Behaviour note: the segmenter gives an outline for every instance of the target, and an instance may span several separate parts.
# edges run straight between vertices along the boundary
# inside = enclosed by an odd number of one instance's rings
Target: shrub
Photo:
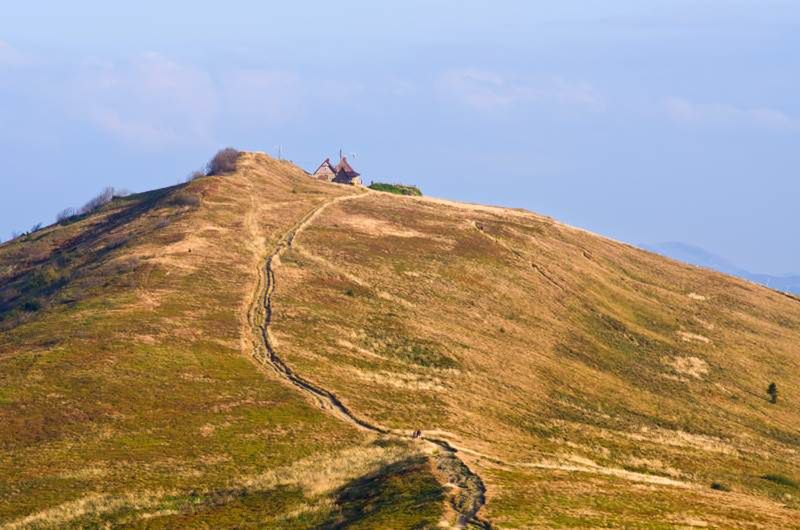
[[[77,211],[73,208],[69,207],[63,210],[56,215],[56,221],[59,223],[63,223],[69,220],[77,215]]]
[[[393,184],[376,182],[370,184],[369,189],[402,195],[415,196],[422,196],[422,192],[418,187],[409,185]]]
[[[38,311],[41,307],[40,301],[32,300],[28,300],[22,304],[22,309],[27,312],[34,312]]]
[[[174,194],[167,200],[168,204],[175,206],[188,206],[190,207],[199,206],[201,202],[201,198],[196,194],[181,191]]]
[[[777,401],[778,395],[778,391],[776,383],[773,382],[769,384],[767,389],[767,393],[770,397],[770,403],[775,404]]]
[[[712,482],[711,487],[711,489],[719,491],[727,492],[731,492],[731,488],[727,485],[719,482]]]
[[[186,182],[190,182],[195,180],[204,176],[206,176],[206,172],[202,169],[198,169],[198,170],[193,171],[187,176],[185,180]]]
[[[33,225],[29,232],[30,233],[34,233],[42,229],[42,223],[38,223],[34,225]]]
[[[114,196],[114,189],[111,187],[106,187],[103,191],[89,201],[80,208],[78,213],[82,215],[94,212],[98,210],[103,206],[111,202]]]
[[[221,175],[235,171],[237,162],[240,152],[234,148],[228,147],[217,152],[214,156],[208,163],[206,173],[208,175]]]
[[[34,271],[23,280],[21,282],[19,287],[21,291],[26,293],[31,292],[52,292],[64,285],[68,278],[53,266],[46,266]]]
[[[761,478],[779,485],[795,488],[800,487],[800,486],[797,482],[790,478],[780,474],[764,474]]]

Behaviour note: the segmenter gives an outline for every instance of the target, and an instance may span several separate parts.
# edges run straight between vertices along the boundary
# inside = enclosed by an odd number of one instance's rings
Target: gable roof
[[[313,176],[321,173],[337,173],[338,170],[332,166],[329,158],[326,158],[318,168],[314,171]]]
[[[335,169],[336,175],[343,174],[349,178],[353,178],[361,175],[353,169],[348,162],[346,157],[342,157],[340,162]]]

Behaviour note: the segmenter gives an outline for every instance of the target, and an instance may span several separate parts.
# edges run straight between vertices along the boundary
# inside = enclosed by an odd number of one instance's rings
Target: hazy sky
[[[634,244],[672,240],[698,245],[753,270],[771,273],[800,271],[800,248],[796,236],[800,198],[800,3],[795,0],[501,1],[454,0],[245,2],[140,1],[123,8],[107,1],[48,1],[5,2],[0,18],[0,239],[40,221],[50,223],[59,209],[81,204],[106,184],[138,191],[176,183],[223,145],[273,152],[280,143],[286,156],[310,170],[341,147],[357,156],[352,164],[367,178],[419,184],[426,194],[530,209]]]

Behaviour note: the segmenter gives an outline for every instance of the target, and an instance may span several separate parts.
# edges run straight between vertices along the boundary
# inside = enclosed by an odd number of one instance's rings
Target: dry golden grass
[[[187,185],[116,200],[100,212],[67,225],[50,227],[31,237],[0,246],[0,482],[0,522],[26,527],[98,526],[123,519],[132,523],[149,510],[166,511],[149,522],[164,521],[167,511],[222,526],[244,502],[255,521],[270,519],[305,506],[298,517],[321,522],[340,515],[330,511],[335,502],[320,492],[325,484],[356,477],[369,465],[387,465],[374,452],[408,460],[414,454],[395,448],[373,447],[371,438],[325,414],[270,373],[262,372],[250,359],[252,340],[245,316],[266,251],[307,211],[350,190],[313,181],[295,167],[257,155],[244,155],[235,175],[197,179]],[[283,504],[255,502],[259,494],[248,481],[280,490]],[[316,475],[299,476],[295,462],[315,454]],[[201,197],[197,207],[177,206],[171,197],[175,192]],[[233,487],[250,495],[225,504],[223,492]],[[333,453],[340,465],[334,478],[325,478]],[[35,312],[20,309],[28,299],[40,305]],[[195,519],[163,524],[195,526]],[[219,502],[232,508],[220,513]]]
[[[290,365],[337,393],[347,405],[373,420],[397,429],[441,430],[487,478],[490,499],[483,513],[492,521],[538,526],[558,523],[530,513],[531,507],[513,500],[525,496],[527,468],[614,477],[613,486],[635,496],[641,483],[675,488],[668,506],[632,499],[642,523],[698,506],[696,499],[712,495],[716,520],[732,526],[742,518],[741,497],[750,498],[751,520],[789,527],[800,492],[779,490],[759,477],[774,468],[790,476],[800,476],[800,418],[791,389],[799,372],[800,304],[795,299],[737,279],[680,264],[530,213],[426,199],[375,194],[329,208],[297,238],[296,249],[285,256],[278,275],[274,332]],[[598,511],[604,520],[624,526],[636,519],[635,509],[623,517],[610,508]],[[765,388],[772,379],[787,392],[777,406],[768,404]],[[727,496],[709,489],[712,482],[723,481],[735,491]],[[491,496],[500,491],[505,502],[492,505]],[[495,475],[494,468],[518,471]],[[583,509],[577,496],[570,508]]]
[[[448,440],[489,488],[481,516],[499,527],[798,527],[800,495],[791,480],[764,480],[765,474],[800,479],[800,408],[792,385],[800,374],[800,301],[724,275],[686,266],[524,211],[368,192],[360,198],[331,204],[307,225],[276,265],[271,334],[282,358],[299,374],[334,393],[358,416],[387,427]],[[236,173],[114,201],[99,213],[0,247],[0,521],[15,528],[120,524],[161,528],[238,525],[300,527],[347,524],[369,528],[408,527],[454,516],[444,506],[444,481],[415,444],[385,443],[340,421],[249,358],[254,341],[247,316],[267,252],[310,210],[357,190],[312,180],[295,167],[258,154],[243,154]],[[769,405],[765,391],[769,381],[778,382],[780,402]],[[197,207],[173,199],[175,192],[200,197]],[[715,482],[732,491],[710,489]]]
[[[270,514],[275,517],[296,516],[303,512],[330,511],[336,508],[329,496],[348,482],[363,476],[373,474],[397,461],[418,456],[407,447],[370,445],[348,448],[332,454],[315,455],[296,461],[289,465],[274,468],[255,475],[234,477],[226,486],[229,491],[270,491],[280,487],[300,487],[306,498],[313,501],[312,506],[302,506],[295,514]],[[135,517],[127,516],[131,521],[173,515],[179,511],[162,508],[182,493],[178,490],[147,490],[113,495],[109,494],[92,493],[81,498],[22,517],[3,526],[6,530],[17,530],[27,528],[49,528],[73,524],[88,516],[95,518],[113,514],[122,510],[135,512]],[[199,496],[212,494],[214,492],[195,489],[194,493]]]

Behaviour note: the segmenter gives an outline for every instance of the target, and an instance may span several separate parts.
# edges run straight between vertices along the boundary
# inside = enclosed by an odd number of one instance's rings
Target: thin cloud
[[[483,111],[494,111],[520,105],[541,104],[554,104],[600,110],[604,107],[603,99],[590,83],[582,81],[573,81],[557,76],[549,76],[525,78],[517,78],[506,76],[496,72],[477,69],[446,70],[437,81],[437,88],[441,94],[469,107]]]
[[[695,103],[682,98],[672,97],[664,99],[663,106],[668,116],[675,121],[689,124],[719,126],[753,126],[779,130],[800,130],[800,121],[778,110],[764,107],[744,108],[718,103]]]
[[[302,93],[305,87],[297,75],[291,72],[263,70],[239,70],[230,73],[223,78],[222,85],[225,107],[237,120],[246,122],[253,121],[261,122],[267,119],[270,123],[284,122],[290,119],[302,110]]]
[[[445,72],[440,78],[438,82],[439,89],[444,93],[453,97],[462,104],[481,110],[490,110],[510,105],[520,97],[518,88],[509,85],[505,79],[496,73],[472,69]]]
[[[232,118],[237,123],[261,128],[288,123],[308,116],[321,106],[335,106],[357,101],[364,88],[357,82],[352,80],[341,80],[316,77],[312,78],[302,77],[295,71],[258,69],[228,71],[220,80],[222,101],[225,111],[222,119]]]
[[[210,141],[218,105],[217,91],[210,78],[204,71],[178,63],[157,53],[147,53],[130,61],[121,63],[94,63],[84,66],[71,83],[70,97],[74,115],[126,143],[142,147],[164,147],[201,141]]]
[[[263,69],[233,69],[222,71],[215,80],[205,71],[176,61],[157,53],[147,53],[128,61],[87,63],[75,76],[69,86],[69,105],[73,116],[86,122],[126,144],[147,149],[161,149],[181,145],[213,142],[216,129],[243,126],[260,128],[288,123],[307,114],[315,105],[337,103],[355,99],[361,88],[357,83],[320,79],[304,79],[295,72]]]

